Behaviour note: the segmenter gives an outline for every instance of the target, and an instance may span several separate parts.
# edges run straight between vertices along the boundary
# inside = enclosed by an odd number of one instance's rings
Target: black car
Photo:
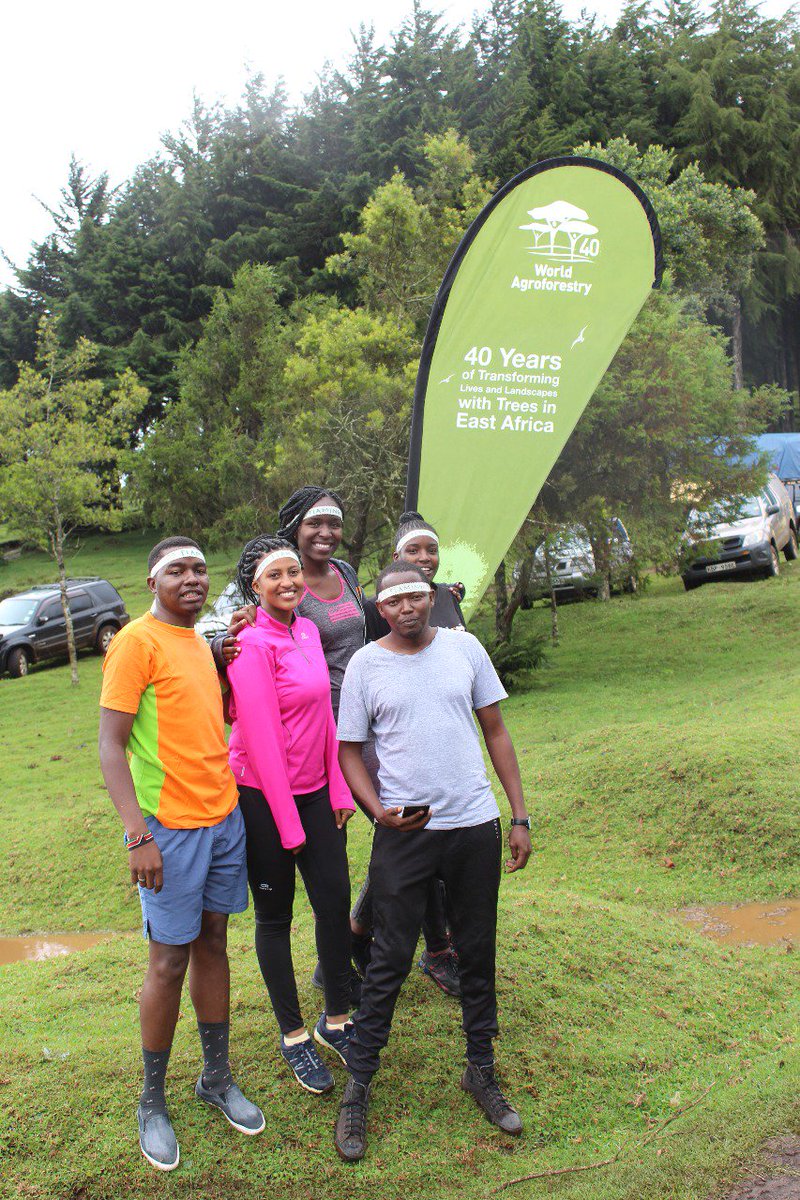
[[[26,676],[31,664],[53,658],[67,657],[68,652],[66,626],[58,583],[35,586],[0,601],[0,673],[7,671],[14,677]],[[77,649],[93,649],[104,655],[116,632],[131,619],[120,596],[108,581],[96,577],[67,579],[67,593]]]

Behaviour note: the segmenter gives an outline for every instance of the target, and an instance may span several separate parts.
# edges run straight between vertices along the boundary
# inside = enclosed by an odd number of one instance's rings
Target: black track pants
[[[374,943],[349,1052],[349,1069],[358,1081],[367,1082],[378,1069],[380,1052],[387,1043],[396,1000],[412,965],[432,879],[440,879],[445,883],[450,928],[459,959],[462,999],[462,1021],[467,1041],[467,1058],[483,1066],[493,1060],[492,1041],[498,1032],[495,985],[496,924],[501,852],[500,822],[496,819],[474,827],[454,830],[404,832],[376,826],[370,868],[374,910]]]
[[[440,953],[449,947],[444,885],[440,879],[433,879],[430,885],[425,911],[422,922],[422,932],[427,950],[433,954]],[[367,874],[351,913],[352,919],[371,932],[373,927],[373,897],[369,874]]]
[[[345,831],[337,829],[327,787],[314,793],[294,797],[306,838],[305,848],[297,855],[282,847],[276,824],[261,790],[243,786],[239,788],[240,805],[246,829],[248,875],[255,912],[255,945],[259,964],[281,1032],[286,1033],[303,1026],[293,968],[290,937],[295,886],[295,866],[299,868],[315,917],[316,944],[325,982],[325,1007],[327,1012],[337,1016],[349,1012],[351,984],[351,939],[349,919],[350,888]]]

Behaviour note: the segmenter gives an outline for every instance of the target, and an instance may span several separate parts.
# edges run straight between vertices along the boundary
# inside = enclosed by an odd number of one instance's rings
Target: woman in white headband
[[[365,623],[362,591],[355,571],[350,564],[336,557],[342,538],[344,513],[341,498],[334,492],[309,486],[297,490],[280,509],[278,536],[290,542],[300,557],[305,587],[298,608],[299,613],[313,621],[318,626],[331,680],[331,698],[335,717],[338,712],[339,693],[344,672],[351,655],[365,643]],[[235,637],[255,617],[255,609],[240,609],[233,614],[227,635],[216,638],[212,646],[218,666],[231,661],[237,652]]]
[[[336,557],[343,534],[344,506],[337,492],[317,486],[305,486],[295,491],[280,509],[278,534],[295,548],[302,564],[304,590],[297,607],[298,613],[314,622],[318,629],[330,677],[331,700],[335,718],[338,714],[340,688],[347,664],[356,650],[363,646],[366,638],[363,595],[356,572],[349,563]],[[235,611],[230,621],[227,634],[215,637],[212,647],[218,667],[223,673],[239,652],[237,637],[255,618],[255,606]],[[353,950],[356,960],[369,941],[355,937]],[[353,1003],[357,1003],[361,983],[354,971],[352,981]],[[322,973],[318,963],[312,978],[315,986],[322,988]]]
[[[324,974],[325,1010],[314,1029],[314,1039],[345,1059],[350,1032],[351,960],[349,909],[350,887],[344,827],[355,807],[339,766],[328,670],[317,626],[298,612],[305,587],[300,556],[286,538],[260,536],[246,544],[238,565],[237,583],[245,599],[257,603],[255,622],[239,633],[240,654],[229,664],[227,674],[232,694],[229,757],[247,833],[248,874],[256,918],[255,947],[280,1031],[280,1050],[301,1086],[315,1094],[330,1091],[335,1084],[302,1020],[292,962],[291,933],[296,866],[300,871],[314,913],[318,953]]]

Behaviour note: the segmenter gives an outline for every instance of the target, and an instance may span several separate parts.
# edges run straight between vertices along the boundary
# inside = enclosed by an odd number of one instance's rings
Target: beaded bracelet
[[[149,831],[135,838],[129,839],[126,833],[125,842],[126,848],[129,852],[149,843],[154,840],[154,835]]]

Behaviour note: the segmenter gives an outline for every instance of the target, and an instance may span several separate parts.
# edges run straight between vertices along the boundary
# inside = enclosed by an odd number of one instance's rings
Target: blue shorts
[[[238,804],[231,813],[218,825],[189,829],[172,829],[162,825],[153,815],[145,818],[163,859],[163,888],[158,894],[141,886],[139,890],[143,916],[143,934],[154,941],[171,945],[187,945],[200,935],[203,911],[230,914],[244,911],[248,904],[248,894],[244,823]]]

